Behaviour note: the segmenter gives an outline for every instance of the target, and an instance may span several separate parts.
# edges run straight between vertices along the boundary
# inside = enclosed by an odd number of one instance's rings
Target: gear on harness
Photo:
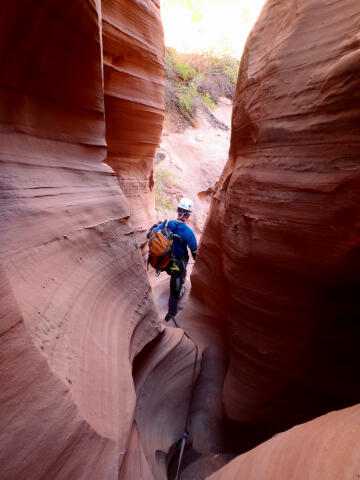
[[[176,262],[173,261],[170,267],[170,271],[175,272],[180,272],[180,269]]]

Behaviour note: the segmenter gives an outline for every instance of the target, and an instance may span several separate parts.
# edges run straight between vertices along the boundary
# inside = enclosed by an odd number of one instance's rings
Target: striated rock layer
[[[360,125],[360,3],[354,0],[340,2],[309,0],[303,2],[270,0],[266,5],[248,41],[241,63],[233,113],[230,155],[214,198],[192,278],[192,295],[185,315],[188,323],[195,318],[197,331],[211,324],[224,333],[228,344],[229,365],[222,392],[226,417],[239,426],[239,432],[231,438],[233,449],[248,425],[258,430],[263,437],[332,410],[352,405],[360,401],[360,384],[356,381],[360,360],[357,346],[360,330],[358,293],[360,285],[360,170],[359,153]]]
[[[248,448],[260,438],[333,410],[359,403],[358,366],[360,259],[359,210],[359,97],[360,5],[354,0],[269,1],[247,44],[240,71],[234,112],[230,156],[215,196],[194,271],[191,302],[178,320],[200,347],[198,358],[193,343],[180,329],[164,328],[158,320],[139,246],[152,212],[152,158],[159,140],[162,119],[163,49],[158,2],[149,0],[41,0],[37,2],[22,1],[2,6],[0,37],[1,68],[0,141],[1,182],[0,217],[1,363],[0,467],[2,478],[157,479],[172,477],[177,468],[176,443],[187,427],[191,436],[184,454],[182,478],[205,475],[227,462],[230,453]],[[338,463],[342,461],[346,479],[356,471],[354,430],[358,421],[358,406],[319,419],[278,436],[229,465],[216,479],[229,475],[250,478],[279,477],[304,458],[304,468],[326,478],[340,478]],[[194,362],[201,359],[201,369],[190,411]],[[316,445],[334,440],[332,458],[326,462],[327,449]],[[298,441],[303,448],[294,455]]]
[[[86,0],[28,2],[24,0],[2,5],[0,49],[1,57],[0,152],[1,174],[0,218],[1,362],[0,471],[3,479],[74,478],[79,479],[166,478],[166,453],[183,433],[193,371],[194,347],[179,330],[165,329],[159,324],[140,250],[135,235],[139,222],[148,217],[151,207],[148,194],[151,175],[151,156],[159,140],[162,104],[163,46],[158,3],[150,1],[96,1]],[[158,349],[148,352],[146,364],[136,370],[135,381],[132,374],[133,360],[149,342],[158,337]]]
[[[102,28],[104,67],[104,91],[107,151],[106,162],[114,169],[123,192],[129,200],[133,226],[139,233],[138,238],[143,243],[145,226],[153,224],[154,207],[153,184],[153,158],[159,143],[164,115],[164,58],[163,31],[159,16],[159,0],[151,0],[143,2],[131,0],[122,1],[116,0],[102,0]]]

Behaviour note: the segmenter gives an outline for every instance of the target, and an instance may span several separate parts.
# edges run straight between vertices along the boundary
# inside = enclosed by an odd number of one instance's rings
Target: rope
[[[174,316],[173,318],[172,316],[172,319],[174,323],[177,328],[181,328],[180,327],[176,321]]]
[[[184,433],[181,439],[181,448],[180,452],[178,465],[175,480],[178,480],[179,473],[180,471],[181,463],[185,447],[187,437],[189,436],[188,432],[184,432]]]
[[[188,410],[186,418],[185,426],[185,430],[183,435],[178,443],[179,443],[181,439],[181,446],[178,463],[177,471],[176,475],[175,480],[178,480],[182,461],[184,451],[187,438],[189,437],[189,424],[190,410],[194,394],[195,386],[196,366],[198,358],[198,346],[184,330],[184,334],[195,346],[195,358],[193,367],[192,386],[191,393]],[[174,323],[177,328],[181,328],[173,317],[172,319]]]

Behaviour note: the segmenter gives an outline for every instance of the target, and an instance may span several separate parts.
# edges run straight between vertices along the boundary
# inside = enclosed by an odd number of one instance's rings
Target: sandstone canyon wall
[[[360,406],[357,405],[343,410],[329,413],[304,424],[298,425],[287,431],[260,445],[249,452],[240,456],[224,468],[210,476],[209,480],[247,479],[252,480],[292,479],[297,480],[309,479],[338,480],[351,480],[359,477],[360,462],[359,457],[359,451],[360,445],[358,432],[360,427]]]
[[[192,278],[192,292],[183,321],[192,326],[195,335],[209,325],[225,333],[229,363],[222,392],[225,414],[233,423],[233,444],[247,432],[262,431],[263,438],[330,411],[356,404],[360,401],[358,339],[360,334],[358,293],[360,285],[360,165],[358,152],[360,135],[359,71],[360,67],[360,5],[356,0],[332,1],[307,0],[303,2],[269,0],[265,6],[257,24],[250,35],[241,63],[233,113],[230,155],[213,201]],[[281,478],[355,478],[357,469],[355,434],[351,426],[359,423],[359,408],[354,407],[277,437],[237,461],[212,478],[276,479]],[[328,446],[318,448],[309,440],[313,434],[317,446],[322,437]],[[301,470],[303,459],[314,452],[306,465]],[[304,444],[298,454],[293,452],[297,443]]]
[[[106,161],[115,171],[122,190],[129,200],[132,224],[141,243],[145,236],[141,234],[147,225],[151,225],[154,214],[153,177],[153,158],[159,143],[164,115],[164,56],[163,31],[159,16],[159,2],[155,0],[145,2],[104,0],[102,4],[102,27],[104,70],[104,90],[107,156]]]
[[[195,356],[194,344],[178,329],[164,327],[158,320],[139,246],[152,213],[152,158],[160,138],[163,102],[163,50],[159,6],[156,0],[81,0],[22,2],[3,5],[0,35],[1,140],[0,145],[1,178],[0,267],[1,309],[1,363],[0,472],[5,479],[164,479],[177,468],[171,454],[186,425]],[[336,409],[342,409],[280,434],[220,470],[213,478],[296,478],[351,479],[358,472],[356,427],[359,421],[359,403],[358,366],[360,260],[359,213],[359,50],[360,7],[357,1],[269,0],[249,40],[242,61],[233,116],[230,156],[214,198],[192,278],[192,295],[179,321],[198,343],[201,368],[191,408],[190,443],[185,452],[182,478],[202,478],[231,457],[219,453],[237,454],[272,434]]]
[[[142,220],[148,224],[151,208],[148,194],[151,184],[151,157],[160,138],[164,76],[162,32],[158,2],[72,0],[31,2],[23,0],[2,6],[0,42],[1,133],[0,150],[1,176],[1,334],[0,365],[1,385],[0,472],[3,479],[75,478],[79,479],[166,478],[165,454],[183,432],[193,365],[193,347],[180,331],[162,329],[158,320],[135,232]],[[161,341],[155,353],[148,356],[146,366],[132,373],[133,360],[143,347],[160,334]],[[176,396],[170,394],[178,377],[182,387]],[[168,421],[177,408],[176,420]],[[146,398],[146,412],[140,398]],[[158,386],[154,391],[149,386],[152,382]],[[167,377],[170,363],[172,380]]]

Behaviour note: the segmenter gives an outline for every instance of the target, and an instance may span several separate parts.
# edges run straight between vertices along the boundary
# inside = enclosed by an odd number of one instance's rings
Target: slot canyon
[[[358,0],[268,0],[248,38],[241,61],[233,108],[229,156],[212,198],[191,280],[191,292],[175,329],[159,316],[146,268],[146,231],[154,222],[154,159],[163,127],[165,70],[163,33],[159,0],[20,0],[2,4],[0,39],[1,138],[0,145],[1,184],[0,217],[1,360],[0,475],[2,479],[171,480],[176,478],[183,434],[188,431],[178,479],[299,480],[354,480],[360,477],[360,386],[358,378],[360,326],[360,4]]]

